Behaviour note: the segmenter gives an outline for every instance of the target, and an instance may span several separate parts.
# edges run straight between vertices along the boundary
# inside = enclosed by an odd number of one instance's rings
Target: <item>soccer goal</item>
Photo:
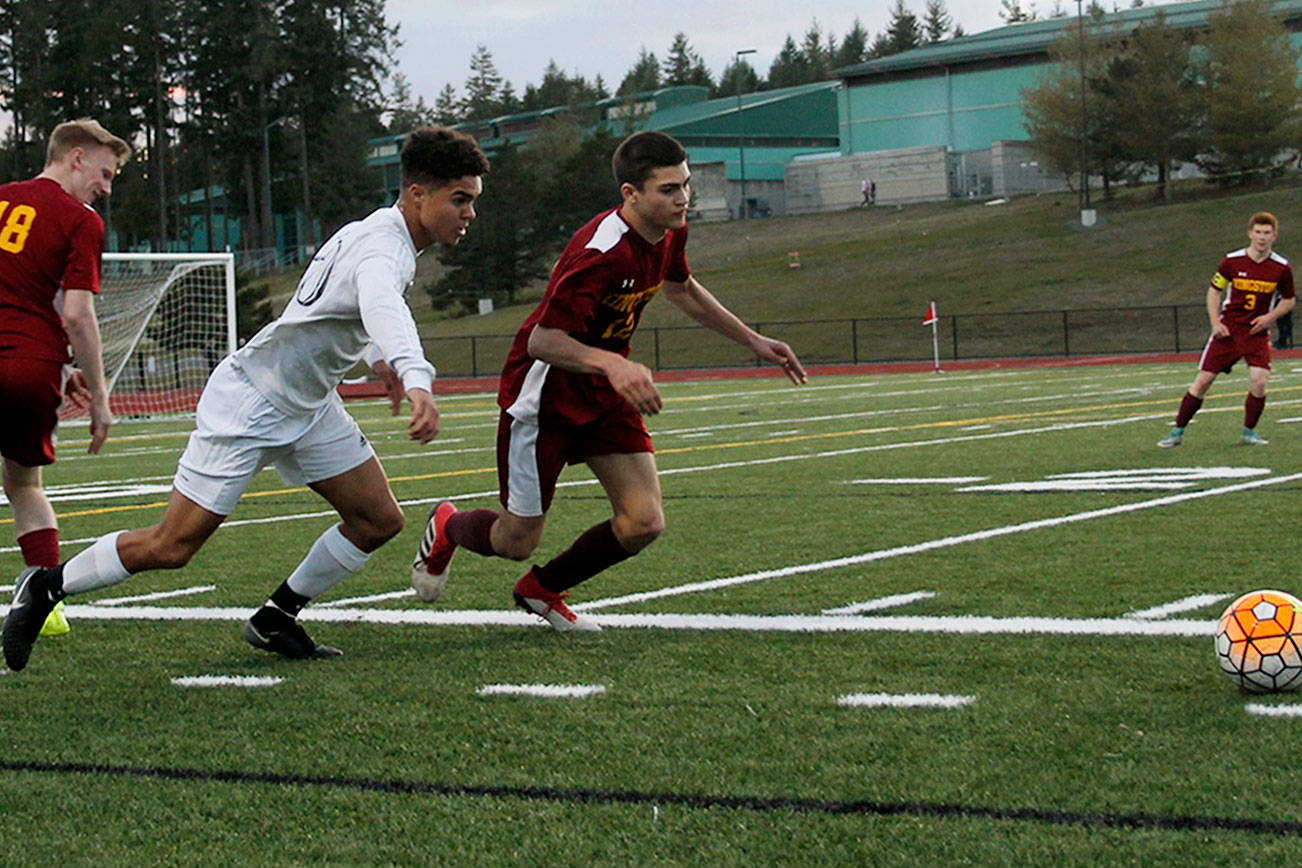
[[[110,388],[110,406],[116,417],[133,417],[188,413],[193,410],[209,373],[224,356],[236,349],[236,312],[234,258],[232,253],[157,254],[115,253],[103,255],[101,292],[95,303],[101,334],[106,379]],[[63,417],[86,416],[86,408],[65,406]]]

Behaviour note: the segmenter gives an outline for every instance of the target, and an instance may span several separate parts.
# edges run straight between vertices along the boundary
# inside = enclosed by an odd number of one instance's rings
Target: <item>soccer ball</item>
[[[1261,590],[1246,593],[1229,605],[1220,618],[1215,640],[1216,653],[1222,670],[1243,689],[1255,693],[1263,693],[1295,690],[1302,686],[1302,601],[1287,593],[1276,590]]]

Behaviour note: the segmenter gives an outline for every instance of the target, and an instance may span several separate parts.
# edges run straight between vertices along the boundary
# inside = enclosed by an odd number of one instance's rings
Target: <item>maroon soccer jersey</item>
[[[1276,298],[1294,298],[1295,292],[1292,267],[1287,259],[1272,251],[1260,264],[1248,256],[1248,249],[1244,248],[1225,255],[1211,281],[1211,287],[1219,291],[1228,291],[1222,302],[1221,312],[1222,320],[1228,325],[1247,325],[1255,318],[1269,311],[1276,302]]]
[[[574,235],[553,271],[544,299],[517,332],[501,377],[499,405],[517,418],[557,419],[583,425],[624,401],[602,375],[565,371],[539,362],[528,355],[528,339],[536,325],[562,330],[581,343],[629,356],[629,342],[644,307],[659,291],[665,281],[684,283],[691,274],[685,256],[687,229],[670,230],[657,244],[649,244],[613,210],[598,215]]]
[[[68,338],[53,302],[62,287],[100,292],[100,263],[105,231],[103,221],[95,211],[65,191],[56,181],[44,177],[31,180],[0,185],[0,357],[37,359],[63,363],[70,361]]]

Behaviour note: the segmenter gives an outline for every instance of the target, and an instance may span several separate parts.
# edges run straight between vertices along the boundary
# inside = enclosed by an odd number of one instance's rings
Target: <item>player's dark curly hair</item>
[[[461,132],[441,127],[433,126],[413,130],[405,139],[400,155],[402,186],[416,184],[426,187],[439,187],[455,179],[467,176],[481,176],[489,173],[489,162],[473,137]]]
[[[686,160],[687,154],[682,144],[669,135],[655,131],[642,131],[629,136],[617,147],[612,159],[612,168],[615,179],[619,184],[629,183],[640,189],[644,183],[656,169],[680,164]]]

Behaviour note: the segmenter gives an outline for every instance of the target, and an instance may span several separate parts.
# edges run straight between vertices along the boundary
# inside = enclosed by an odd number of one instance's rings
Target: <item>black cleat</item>
[[[51,578],[58,570],[31,566],[18,576],[15,582],[15,592],[13,602],[3,625],[3,651],[6,664],[11,671],[19,671],[25,668],[29,660],[32,648],[48,616],[58,602],[66,596],[59,590],[55,590]]]
[[[323,659],[341,657],[343,653],[340,649],[316,643],[296,620],[287,619],[285,624],[274,629],[255,627],[252,618],[244,624],[243,638],[254,647],[292,659]]]

